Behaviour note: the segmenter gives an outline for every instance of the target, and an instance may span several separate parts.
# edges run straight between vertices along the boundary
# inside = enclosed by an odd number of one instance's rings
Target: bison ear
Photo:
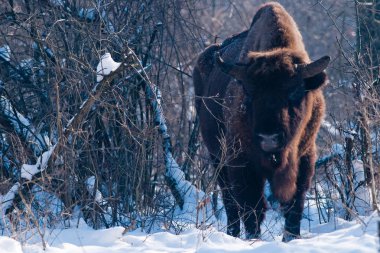
[[[327,76],[325,72],[322,72],[312,77],[304,79],[304,86],[306,91],[309,90],[314,90],[319,88],[326,84],[327,80]]]
[[[330,57],[329,56],[325,56],[315,61],[308,64],[302,65],[300,67],[299,71],[301,71],[302,76],[304,79],[312,77],[320,73],[326,69],[330,61]]]
[[[245,75],[246,75],[247,64],[241,64],[237,63],[237,64],[225,62],[221,57],[219,52],[216,52],[214,56],[214,61],[221,71],[233,77],[238,80],[243,80]]]
[[[302,65],[299,67],[299,71],[300,71],[305,83],[305,90],[313,90],[317,89],[326,83],[327,79],[327,75],[323,72],[327,67],[330,61],[330,57],[329,56],[325,56],[315,61],[308,64]]]

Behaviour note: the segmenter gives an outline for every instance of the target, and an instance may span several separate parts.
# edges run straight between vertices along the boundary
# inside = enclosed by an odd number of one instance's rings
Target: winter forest
[[[0,0],[0,252],[165,252],[312,252],[379,252],[380,228],[379,212],[380,191],[380,0],[278,0],[297,23],[307,50],[312,61],[328,54],[332,60],[326,70],[329,82],[323,90],[326,102],[326,112],[317,138],[318,154],[311,186],[307,194],[302,218],[301,239],[286,244],[281,242],[284,221],[281,207],[266,183],[265,190],[268,208],[259,239],[245,240],[243,224],[240,239],[227,235],[226,215],[217,178],[218,169],[213,166],[201,134],[199,118],[195,106],[195,94],[192,76],[194,66],[200,53],[207,47],[248,29],[257,10],[265,1],[253,0]]]

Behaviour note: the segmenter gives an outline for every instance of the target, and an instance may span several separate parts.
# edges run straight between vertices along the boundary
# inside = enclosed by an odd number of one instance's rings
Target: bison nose
[[[272,135],[264,134],[258,134],[260,146],[263,151],[268,152],[274,152],[279,150],[282,148],[284,136],[285,135],[277,133],[275,134],[270,134]]]

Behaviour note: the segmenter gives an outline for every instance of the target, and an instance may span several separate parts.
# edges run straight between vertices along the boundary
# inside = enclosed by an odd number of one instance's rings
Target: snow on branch
[[[34,155],[39,155],[42,151],[47,149],[47,146],[50,146],[50,141],[48,136],[35,133],[37,132],[35,128],[26,117],[25,117],[14,108],[12,104],[5,96],[0,96],[0,112],[4,117],[12,126],[15,132],[30,145],[33,151]]]
[[[57,146],[61,146],[73,129],[79,126],[95,102],[107,88],[114,77],[124,69],[123,67],[119,67],[105,74],[105,72],[101,81],[96,84],[89,97],[81,106],[78,113],[76,113],[66,126],[63,133],[63,136],[60,137],[55,145],[50,147],[47,151],[43,152],[37,159],[36,164],[31,165],[27,164],[23,164],[21,170],[21,183],[17,182],[0,201],[0,206],[3,214],[6,214],[8,210],[12,207],[14,199],[18,192],[39,173],[45,170]],[[0,108],[5,109],[4,112],[8,113],[7,115],[11,116],[12,121],[18,131],[24,131],[22,127],[17,123],[22,122],[22,126],[31,126],[28,120],[11,107],[10,102],[5,97],[1,97]],[[32,136],[36,136],[34,127],[29,127],[28,130]],[[125,65],[120,63],[119,66],[123,66]]]
[[[140,65],[140,69],[136,69],[136,71],[144,81],[145,85],[145,93],[153,109],[154,117],[154,123],[158,128],[163,140],[163,146],[165,162],[165,177],[169,187],[180,209],[176,211],[176,215],[180,215],[189,221],[215,222],[216,220],[212,212],[213,210],[211,203],[211,197],[204,192],[198,189],[188,181],[185,179],[185,175],[181,168],[173,157],[171,140],[161,104],[161,100],[162,98],[160,89],[150,81],[140,61],[134,52],[130,49],[136,61]],[[222,205],[218,203],[218,207]]]
[[[46,169],[51,156],[56,146],[57,145],[53,145],[48,151],[42,153],[42,155],[38,157],[36,164],[31,165],[27,164],[23,164],[21,168],[21,179],[27,182],[32,180],[33,176],[44,171]],[[20,186],[24,186],[19,182],[16,182],[2,199],[0,199],[0,206],[1,210],[0,217],[2,217],[12,205],[15,197],[18,193]]]
[[[78,125],[88,113],[93,105],[100,97],[102,93],[106,90],[110,83],[116,75],[124,70],[126,64],[122,63],[118,63],[114,61],[109,53],[106,53],[100,58],[100,62],[98,63],[96,72],[97,76],[97,82],[94,87],[91,91],[89,96],[82,104],[79,109],[79,112],[72,117],[68,122],[64,130],[64,135],[67,137],[70,133],[72,129],[78,127]],[[128,53],[123,54],[127,59]]]
[[[0,216],[1,218],[12,205],[13,203],[13,201],[19,189],[20,185],[19,183],[15,183],[11,188],[5,195],[0,197],[0,207],[1,213],[0,211]]]
[[[1,210],[0,217],[7,213],[7,212],[12,206],[15,198],[19,191],[24,187],[25,183],[30,182],[36,174],[43,172],[47,167],[49,161],[55,149],[56,145],[50,147],[48,151],[43,152],[37,159],[36,164],[31,165],[27,164],[23,164],[21,168],[21,182],[16,182],[2,199],[0,199],[0,206]]]
[[[330,134],[334,136],[339,135],[339,129],[338,129],[332,124],[326,120],[323,120],[322,123],[322,127],[327,130]]]
[[[9,62],[10,60],[11,51],[9,46],[7,45],[3,45],[5,46],[0,47],[0,58],[1,58],[5,61]]]
[[[90,176],[92,177],[87,178],[86,183],[86,187],[88,191],[94,198],[95,202],[99,203],[97,204],[102,204],[103,200],[103,196],[101,192],[95,187],[96,180],[95,176]]]
[[[101,59],[97,66],[97,82],[99,82],[104,79],[102,78],[107,75],[108,75],[115,70],[120,67],[121,63],[115,62],[112,58],[110,53],[105,53],[105,54],[101,56]]]
[[[171,140],[165,120],[161,104],[161,93],[157,86],[148,82],[145,87],[145,91],[153,109],[155,124],[159,127],[159,131],[163,139],[163,144],[165,163],[165,177],[180,209],[176,213],[181,216],[185,215],[187,220],[192,220],[196,219],[201,221],[214,222],[214,217],[212,213],[213,210],[210,199],[212,198],[202,191],[198,189],[188,181],[185,179],[185,175],[181,168],[173,157],[172,150]]]
[[[47,168],[48,162],[56,146],[55,144],[54,146],[50,147],[48,151],[42,153],[42,155],[38,157],[36,164],[31,165],[27,164],[23,164],[21,170],[21,178],[23,178],[30,181],[34,175],[43,171]]]

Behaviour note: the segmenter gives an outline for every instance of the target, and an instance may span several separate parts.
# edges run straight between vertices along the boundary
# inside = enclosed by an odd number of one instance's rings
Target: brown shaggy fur
[[[269,181],[274,195],[283,206],[286,220],[284,238],[287,241],[299,235],[299,228],[305,195],[314,172],[314,165],[316,158],[316,138],[324,113],[325,105],[321,87],[326,83],[326,76],[323,70],[308,78],[303,78],[297,66],[308,64],[310,60],[304,46],[301,35],[292,17],[277,3],[267,3],[262,6],[254,17],[250,29],[228,39],[221,44],[216,44],[209,47],[199,56],[193,75],[196,97],[196,106],[199,114],[203,139],[216,165],[221,162],[223,151],[222,138],[228,143],[227,155],[234,158],[225,164],[218,176],[220,186],[223,192],[223,197],[228,219],[228,233],[237,237],[240,232],[239,216],[244,222],[248,238],[260,236],[260,224],[264,217],[266,206],[263,194],[265,180]],[[257,134],[269,135],[282,132],[284,139],[283,149],[272,152],[263,152]],[[241,75],[232,77],[221,71],[214,61],[215,52],[219,52],[225,62],[234,62],[244,67]],[[232,154],[239,150],[237,155]]]

